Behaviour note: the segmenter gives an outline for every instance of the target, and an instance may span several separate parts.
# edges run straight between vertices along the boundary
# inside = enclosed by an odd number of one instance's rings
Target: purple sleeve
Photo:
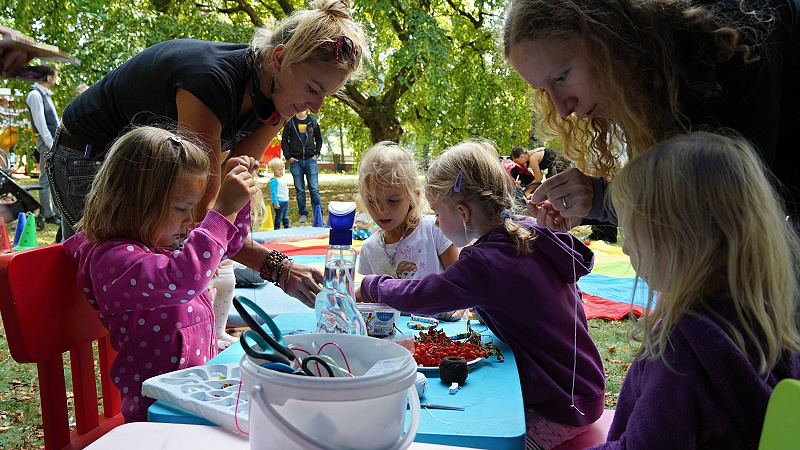
[[[430,315],[473,307],[481,304],[481,301],[491,297],[494,280],[488,279],[481,283],[474,283],[475,274],[485,274],[487,278],[494,278],[494,274],[480,259],[482,255],[472,256],[471,252],[462,250],[460,258],[443,272],[438,274],[429,274],[420,279],[395,279],[387,275],[368,275],[361,281],[361,295],[367,302],[384,303],[405,312]]]

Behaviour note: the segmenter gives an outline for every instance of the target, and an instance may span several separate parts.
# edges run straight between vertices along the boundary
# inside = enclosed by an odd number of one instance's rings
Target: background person
[[[309,193],[311,198],[312,209],[316,212],[316,206],[321,206],[321,198],[319,192],[318,176],[319,172],[317,161],[321,151],[323,142],[320,128],[316,119],[310,116],[304,110],[297,113],[294,117],[290,118],[284,127],[281,144],[284,156],[289,164],[294,181],[300,223],[305,223],[308,219],[308,214],[305,189],[307,180]]]
[[[76,86],[75,91],[76,96],[79,95],[87,90],[88,90],[89,86],[85,83],[80,83],[80,84]]]
[[[51,185],[67,225],[73,226],[82,215],[85,199],[93,177],[104,161],[109,144],[132,124],[162,123],[166,119],[177,121],[179,135],[196,134],[212,161],[212,173],[198,211],[198,220],[202,218],[219,187],[221,162],[228,156],[248,156],[259,159],[283,125],[284,119],[304,110],[319,111],[325,97],[336,92],[351,78],[360,72],[366,48],[366,38],[360,25],[352,19],[348,1],[342,0],[314,0],[308,10],[297,10],[271,30],[258,28],[250,45],[181,39],[162,42],[146,49],[125,62],[72,101],[65,110],[52,158]],[[289,294],[311,306],[323,280],[320,270],[306,265],[293,264],[280,252],[270,250],[248,238],[235,260],[259,272],[266,281],[276,282],[280,269],[289,265],[290,276],[281,287]]]
[[[561,231],[580,224],[582,217],[615,223],[615,218],[604,202],[607,179],[613,177],[623,151],[633,159],[663,139],[697,129],[728,127],[740,132],[755,145],[764,161],[783,185],[788,212],[797,224],[800,181],[796,174],[800,156],[796,149],[796,129],[800,116],[800,0],[729,1],[617,0],[578,1],[574,0],[513,0],[507,12],[503,34],[503,50],[511,65],[534,90],[536,116],[541,117],[541,126],[562,139],[565,155],[579,166],[547,179],[532,195],[530,209],[540,223]]]
[[[41,189],[39,193],[39,201],[41,205],[40,216],[45,222],[60,225],[61,221],[59,213],[53,206],[50,193],[50,185],[46,168],[47,160],[45,155],[51,150],[59,121],[55,106],[51,97],[53,93],[52,89],[58,82],[58,70],[52,65],[42,65],[46,74],[44,79],[34,83],[26,98],[26,103],[30,112],[32,125],[36,138],[36,147],[39,155],[40,169],[38,184]]]
[[[268,168],[272,171],[273,175],[268,184],[271,196],[271,203],[274,210],[273,221],[274,230],[279,230],[282,223],[284,228],[290,228],[290,222],[288,217],[289,201],[289,191],[288,184],[284,178],[285,168],[285,164],[281,158],[273,158],[268,163]]]

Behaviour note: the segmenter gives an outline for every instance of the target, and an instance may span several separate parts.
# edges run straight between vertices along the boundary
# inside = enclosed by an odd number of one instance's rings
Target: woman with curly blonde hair
[[[607,183],[619,166],[619,156],[624,152],[632,159],[666,138],[698,129],[733,128],[741,133],[755,145],[767,165],[787,188],[785,198],[795,221],[800,189],[794,171],[800,161],[792,148],[794,127],[800,122],[800,26],[800,2],[796,0],[585,0],[512,0],[506,19],[503,38],[504,52],[514,69],[534,88],[534,103],[541,130],[562,138],[565,155],[579,167],[549,179],[532,195],[530,209],[542,224],[564,231],[586,218],[616,223],[616,218],[603,201]]]

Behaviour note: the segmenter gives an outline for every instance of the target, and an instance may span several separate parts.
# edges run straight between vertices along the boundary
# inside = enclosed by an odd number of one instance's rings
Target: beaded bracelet
[[[288,259],[288,256],[283,253],[276,250],[272,250],[265,259],[259,272],[260,277],[268,282],[274,283],[278,287],[280,287],[280,280],[284,265],[282,264],[284,260]],[[277,272],[275,278],[272,277],[272,273],[277,269]]]

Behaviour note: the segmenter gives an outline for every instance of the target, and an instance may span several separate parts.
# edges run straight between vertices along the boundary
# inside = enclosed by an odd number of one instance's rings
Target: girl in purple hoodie
[[[128,132],[116,141],[92,185],[83,217],[77,224],[79,232],[64,243],[64,249],[78,265],[77,281],[109,331],[111,344],[118,353],[110,369],[110,376],[121,394],[121,410],[126,422],[146,420],[147,409],[155,400],[141,396],[142,381],[155,375],[205,363],[217,353],[212,301],[207,288],[221,260],[238,252],[249,229],[249,199],[258,189],[250,171],[257,167],[255,159],[246,156],[233,158],[226,164],[220,190],[213,207],[197,226],[192,216],[203,194],[211,172],[209,157],[198,145],[159,128],[141,127]]]
[[[430,315],[460,309],[475,308],[491,331],[512,349],[517,364],[526,414],[527,441],[545,448],[551,448],[579,434],[600,417],[604,408],[605,377],[600,355],[589,335],[577,280],[592,269],[593,253],[569,233],[555,233],[527,218],[517,217],[512,213],[515,184],[505,171],[493,146],[489,142],[473,140],[455,146],[436,159],[427,171],[424,192],[436,216],[436,224],[445,236],[462,249],[459,258],[443,272],[412,280],[372,275],[364,277],[358,295],[365,301],[386,303],[399,310]]]
[[[783,378],[800,378],[800,338],[797,319],[800,242],[787,219],[784,206],[756,153],[744,140],[698,131],[662,143],[627,164],[612,184],[611,197],[625,235],[623,250],[629,256],[638,276],[647,282],[650,291],[648,308],[654,311],[638,322],[633,336],[642,345],[624,380],[607,443],[597,448],[608,449],[757,449],[768,401],[775,385]]]

